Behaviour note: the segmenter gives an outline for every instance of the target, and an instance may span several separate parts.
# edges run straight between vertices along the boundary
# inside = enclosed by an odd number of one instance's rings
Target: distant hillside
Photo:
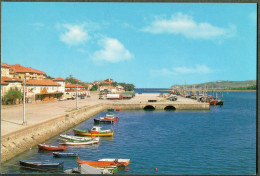
[[[219,81],[209,82],[198,84],[190,84],[185,86],[186,85],[174,85],[170,87],[173,88],[182,88],[183,86],[187,87],[188,88],[192,88],[194,85],[197,88],[205,88],[205,84],[206,85],[208,89],[229,89],[241,87],[246,87],[256,85],[256,80],[248,80],[244,81]]]

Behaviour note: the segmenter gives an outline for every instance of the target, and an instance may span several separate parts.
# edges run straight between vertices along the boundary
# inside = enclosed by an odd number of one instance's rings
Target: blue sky
[[[9,64],[19,64],[44,71],[50,76],[67,78],[71,74],[76,78],[86,82],[92,82],[96,80],[103,80],[110,77],[119,82],[133,83],[138,88],[166,88],[176,84],[193,84],[221,80],[228,80],[239,81],[256,79],[256,4],[252,3],[93,3],[72,3],[44,2],[40,3],[24,2],[2,2],[2,54],[2,62]]]

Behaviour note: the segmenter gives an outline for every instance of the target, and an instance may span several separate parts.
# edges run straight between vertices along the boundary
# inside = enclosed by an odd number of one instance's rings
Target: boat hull
[[[114,162],[100,161],[89,161],[83,160],[79,160],[77,162],[79,165],[83,164],[87,164],[93,167],[100,168],[116,168],[117,166],[118,165]]]
[[[78,154],[76,153],[71,153],[57,152],[53,152],[53,156],[56,157],[78,157]]]
[[[115,122],[111,120],[102,120],[94,119],[94,123],[97,124],[102,123],[106,123],[111,124]]]
[[[41,150],[54,151],[62,151],[67,149],[67,147],[65,146],[49,145],[45,144],[38,144],[38,148]]]
[[[59,144],[62,145],[85,145],[96,144],[100,142],[98,141],[93,140],[89,141],[84,141],[86,142],[80,141],[75,141],[69,142],[69,141],[61,143]]]
[[[90,133],[89,129],[88,131],[87,129],[86,131],[84,130],[73,129],[75,135],[87,136],[98,137],[108,137],[113,136],[113,132],[103,133]]]
[[[107,158],[98,160],[99,161],[114,162],[118,164],[118,166],[123,166],[124,167],[129,165],[130,163],[130,159],[116,159],[110,158]]]
[[[20,165],[25,167],[29,169],[42,169],[55,168],[59,169],[57,168],[62,168],[64,166],[64,162],[59,162],[53,163],[46,161],[34,161],[20,160],[19,163],[20,161]]]

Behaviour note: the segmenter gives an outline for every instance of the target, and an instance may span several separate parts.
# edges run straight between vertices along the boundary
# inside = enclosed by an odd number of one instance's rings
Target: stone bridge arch
[[[164,107],[164,110],[169,111],[173,111],[177,109],[175,107],[171,105],[168,105]]]
[[[155,110],[155,107],[151,105],[147,105],[142,109],[147,110]]]

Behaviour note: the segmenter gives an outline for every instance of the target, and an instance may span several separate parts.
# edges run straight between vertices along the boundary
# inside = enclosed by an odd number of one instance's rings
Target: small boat
[[[115,122],[112,120],[107,120],[101,119],[103,120],[95,119],[94,120],[94,124],[105,123],[113,124]]]
[[[62,145],[86,145],[95,144],[99,143],[99,139],[98,141],[96,140],[89,140],[87,141],[66,141],[62,143],[59,144]]]
[[[107,111],[114,111],[114,109],[110,108],[111,109],[107,109]]]
[[[99,142],[99,138],[97,137],[93,138],[89,137],[83,137],[68,135],[61,135],[59,136],[67,140],[80,141],[86,141],[94,139],[94,140],[98,140]]]
[[[35,161],[23,160],[18,161],[20,162],[20,165],[25,167],[29,169],[41,169],[56,168],[62,168],[64,164],[64,162],[50,162],[49,160],[45,161]]]
[[[113,130],[111,129],[102,129],[104,130],[100,129],[103,127],[95,126],[91,129],[85,130],[77,129],[73,129],[75,135],[89,136],[96,137],[96,136],[103,137],[108,137],[113,136]]]
[[[118,164],[118,166],[128,166],[130,163],[130,159],[116,159],[110,158],[107,158],[98,160],[99,161],[113,162]]]
[[[116,168],[118,164],[114,162],[100,161],[89,161],[83,160],[79,160],[76,162],[80,165],[79,166],[82,164],[87,164],[93,167],[98,168]]]
[[[109,113],[108,115],[107,113],[105,117],[100,117],[100,120],[113,121],[117,121],[120,119],[118,117],[114,117],[116,116],[112,113]]]
[[[78,174],[112,174],[116,173],[117,169],[118,168],[108,168],[110,169],[104,168],[95,168],[86,164],[81,164],[80,166],[72,169],[65,170],[64,172],[67,174],[77,173]]]
[[[78,154],[76,153],[72,153],[58,152],[53,152],[53,156],[56,157],[78,157]]]
[[[52,145],[42,144],[38,144],[38,148],[42,150],[55,151],[60,151],[65,150],[68,148],[66,146]]]
[[[121,112],[121,111],[122,110],[118,108],[118,109],[115,110]]]

